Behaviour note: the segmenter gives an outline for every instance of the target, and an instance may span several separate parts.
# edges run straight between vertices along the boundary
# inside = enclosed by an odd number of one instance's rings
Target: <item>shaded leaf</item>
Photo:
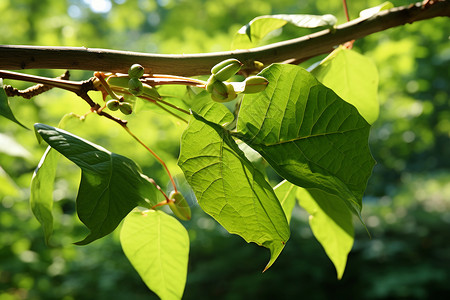
[[[77,197],[77,212],[80,219],[91,231],[85,239],[76,243],[81,245],[89,243],[108,234],[114,230],[125,216],[135,207],[139,205],[146,205],[149,201],[151,206],[157,204],[157,190],[147,179],[145,175],[141,174],[140,168],[131,160],[123,156],[111,152],[101,147],[63,130],[42,124],[35,124],[35,128],[38,134],[53,148],[80,167],[82,171],[81,180]]]
[[[365,118],[368,123],[373,124],[378,117],[379,113],[379,104],[377,96],[378,82],[379,81],[377,68],[372,60],[352,50],[340,46],[336,49],[319,64],[311,73],[323,84],[331,89],[341,98],[356,107],[361,115]]]
[[[185,228],[173,217],[161,211],[150,210],[145,212],[132,212],[125,218],[120,235],[120,241],[125,254],[146,285],[162,299],[181,299],[184,289],[186,281],[189,249],[189,237]]]
[[[275,64],[265,69],[259,74],[270,80],[266,90],[256,95],[246,95],[243,100],[239,114],[237,128],[239,137],[262,155],[281,176],[296,185],[306,188],[317,188],[341,198],[355,214],[360,215],[362,195],[374,164],[368,145],[368,138],[370,126],[359,114],[355,107],[342,100],[331,90],[320,83],[307,71],[297,66]]]
[[[291,218],[292,212],[295,205],[296,201],[297,186],[291,183],[286,180],[284,180],[274,187],[274,190],[276,195],[279,200],[289,223]]]
[[[46,243],[48,244],[53,231],[53,216],[52,212],[53,204],[53,190],[57,164],[60,154],[54,150],[49,146],[42,157],[33,175],[31,182],[30,204],[33,214],[42,226],[44,233]]]
[[[53,231],[53,217],[52,213],[53,203],[53,196],[54,182],[58,160],[61,155],[49,146],[46,150],[33,174],[30,187],[30,204],[33,214],[42,226],[46,242],[48,244]],[[66,114],[61,120],[59,124],[60,127],[65,127],[69,121],[73,120],[80,121],[80,118],[75,116],[74,114]]]
[[[231,233],[238,234],[248,242],[252,242],[270,249],[271,257],[266,269],[273,263],[280,253],[289,237],[289,229],[287,221],[281,206],[272,189],[261,173],[255,169],[238,147],[228,131],[217,125],[209,122],[194,113],[188,126],[182,136],[180,156],[178,162],[194,192],[202,209],[214,218],[226,229]]]
[[[8,98],[4,89],[3,88],[3,81],[0,77],[0,115],[8,119],[25,128],[25,129],[29,129],[28,128],[18,121],[15,117],[9,105],[9,103]]]
[[[278,15],[269,15],[257,17],[239,29],[239,31],[235,34],[232,45],[232,49],[245,49],[257,46],[259,42],[271,32],[282,27],[288,23],[290,23],[298,27],[305,28],[332,27],[336,24],[337,20],[333,15],[327,14],[322,16],[318,15],[294,14],[290,15],[286,14],[280,14]]]
[[[333,263],[336,269],[338,278],[342,278],[346,265],[348,254],[352,248],[354,240],[354,229],[352,221],[352,215],[343,201],[339,197],[329,194],[317,189],[306,190],[302,188],[298,188],[297,192],[297,196],[299,203],[310,215],[309,222],[313,233],[324,249],[330,259]]]

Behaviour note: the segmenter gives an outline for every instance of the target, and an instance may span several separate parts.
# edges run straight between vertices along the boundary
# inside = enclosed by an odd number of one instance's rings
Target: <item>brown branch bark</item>
[[[12,70],[45,68],[50,69],[74,69],[125,73],[132,64],[139,63],[145,67],[147,72],[158,74],[169,74],[187,76],[209,74],[211,66],[222,60],[229,58],[236,58],[249,65],[255,60],[267,64],[289,60],[299,61],[325,53],[330,53],[336,45],[394,27],[440,16],[450,17],[450,1],[442,0],[423,5],[419,3],[383,11],[368,19],[356,19],[338,26],[335,30],[325,30],[306,36],[253,49],[211,53],[178,55],[147,54],[143,53],[89,48],[25,46],[6,45],[0,46],[0,69],[8,69]]]

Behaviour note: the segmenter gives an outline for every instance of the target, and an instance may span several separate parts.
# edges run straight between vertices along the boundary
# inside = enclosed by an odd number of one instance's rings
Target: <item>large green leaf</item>
[[[296,201],[297,186],[294,185],[286,180],[284,180],[281,182],[276,186],[274,188],[275,193],[280,202],[281,205],[285,213],[287,219],[289,224],[291,218],[292,212],[295,205]]]
[[[315,68],[311,73],[323,84],[331,89],[340,97],[357,108],[360,114],[365,118],[368,123],[373,124],[378,117],[379,111],[379,105],[377,96],[378,82],[378,72],[374,62],[370,59],[352,50],[347,49],[342,46],[336,49]]]
[[[157,190],[147,179],[145,175],[141,174],[140,168],[131,160],[123,156],[111,152],[101,147],[63,130],[42,124],[35,124],[36,132],[52,147],[81,168],[82,174],[77,199],[77,212],[80,219],[91,231],[85,239],[76,243],[81,245],[89,243],[110,233],[117,227],[122,219],[135,207],[139,205],[144,205],[149,201],[151,206],[157,204]]]
[[[281,252],[290,235],[288,224],[282,208],[272,189],[263,176],[248,160],[232,138],[229,132],[220,126],[209,122],[194,113],[187,128],[182,136],[180,157],[178,162],[194,192],[202,209],[213,217],[226,229],[231,233],[238,234],[248,242],[254,242],[270,249],[271,257],[266,269],[272,264]]]
[[[246,95],[243,100],[237,123],[238,134],[244,141],[261,154],[282,177],[299,186],[306,188],[316,188],[337,196],[344,200],[351,210],[359,215],[363,193],[374,164],[368,145],[369,125],[353,106],[341,99],[330,89],[321,84],[307,71],[297,66],[274,64],[259,73],[270,81],[264,92],[254,95]]]
[[[0,79],[0,116],[2,116],[10,120],[27,129],[29,129],[28,128],[18,121],[15,117],[9,105],[8,98],[4,89],[3,88],[3,82],[1,78]]]
[[[125,218],[120,235],[120,241],[125,254],[148,287],[162,299],[181,299],[184,289],[186,281],[189,249],[189,237],[185,228],[174,218],[161,211],[155,211],[151,210],[144,212],[132,212]]]
[[[342,276],[346,265],[348,254],[352,249],[354,238],[354,230],[352,220],[352,215],[344,202],[339,197],[329,194],[317,189],[309,189],[308,191],[302,188],[298,188],[297,192],[297,196],[299,203],[310,215],[309,223],[315,237],[320,242],[328,256],[335,266],[339,280]]]
[[[295,14],[290,15],[286,14],[280,14],[278,15],[272,15],[260,16],[255,18],[245,25],[235,34],[232,45],[232,49],[245,49],[257,46],[259,42],[271,32],[282,27],[288,23],[292,24],[298,27],[305,28],[330,27],[336,24],[337,20],[334,16],[329,14],[325,15],[317,15]]]

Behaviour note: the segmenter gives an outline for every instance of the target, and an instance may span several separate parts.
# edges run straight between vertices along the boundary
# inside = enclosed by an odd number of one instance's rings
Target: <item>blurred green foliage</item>
[[[449,75],[450,47],[448,36],[450,25],[447,19],[436,18],[374,34],[355,43],[356,50],[375,60],[380,74],[379,99],[381,104],[380,117],[373,127],[370,141],[372,152],[378,163],[369,182],[364,201],[364,218],[372,236],[370,240],[363,228],[357,228],[356,239],[343,280],[336,280],[335,270],[309,229],[306,212],[296,208],[292,223],[292,237],[279,259],[268,272],[260,274],[267,260],[267,252],[228,234],[198,209],[194,209],[192,221],[185,223],[191,238],[190,264],[185,299],[277,299],[307,295],[311,299],[438,299],[450,292],[450,230],[450,144]],[[55,233],[50,246],[45,245],[42,229],[32,215],[28,201],[31,175],[46,147],[37,143],[34,134],[4,119],[0,120],[0,300],[15,299],[148,299],[151,294],[124,256],[115,233],[91,245],[80,247],[71,244],[85,235],[86,231],[74,214],[79,170],[65,159],[61,159],[55,184]],[[341,0],[331,1],[160,0],[156,1],[106,0],[2,0],[0,4],[2,14],[0,44],[54,45],[96,47],[158,53],[190,53],[228,50],[235,31],[256,16],[281,13],[335,14],[340,24],[345,21]],[[160,166],[145,150],[137,147],[120,127],[90,114],[83,123],[68,130],[136,161],[147,175],[157,179],[162,188],[168,186],[168,179]],[[144,109],[129,119],[131,129],[166,161],[173,173],[182,173],[176,165],[179,148],[179,138],[185,125],[155,109]],[[78,98],[68,92],[53,90],[30,100],[11,98],[11,106],[17,118],[30,129],[35,121],[55,126],[66,112],[85,114],[89,108]],[[349,1],[350,17],[356,18],[361,10],[381,3],[372,1]],[[271,41],[291,38],[308,32],[288,26],[284,30],[276,32]],[[59,76],[62,70],[31,70],[26,72],[48,76]],[[90,72],[74,71],[72,79],[81,80],[91,76]],[[6,81],[18,88],[27,87],[21,82]],[[397,7],[413,1],[392,1]]]

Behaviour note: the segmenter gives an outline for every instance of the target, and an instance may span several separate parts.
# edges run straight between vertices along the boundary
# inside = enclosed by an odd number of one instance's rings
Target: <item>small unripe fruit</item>
[[[133,64],[128,71],[129,77],[132,78],[139,78],[143,76],[144,72],[144,67],[139,64]]]
[[[119,108],[122,113],[126,115],[128,115],[132,113],[132,105],[130,103],[126,102],[120,102],[120,104]]]
[[[218,94],[212,93],[211,96],[214,101],[221,103],[228,102],[234,100],[237,96],[237,95],[232,84],[228,83],[222,83],[224,84],[226,88],[226,93],[224,98],[224,94]]]
[[[188,203],[184,197],[181,193],[177,191],[177,192],[174,191],[170,194],[169,199],[173,201],[169,201],[169,207],[175,215],[176,216],[180,219],[186,221],[191,219],[191,210]]]
[[[211,91],[211,96],[215,101],[219,101],[219,102],[227,98],[228,96],[228,91],[227,87],[224,82],[218,81],[214,81],[211,85],[210,89]]]
[[[118,110],[120,106],[120,102],[118,100],[112,99],[113,100],[109,100],[106,104],[107,108],[113,111],[117,111]]]
[[[211,72],[217,80],[221,81],[225,81],[227,80],[234,75],[240,70],[242,66],[241,62],[235,59],[230,59],[222,62],[218,64],[212,68]]]
[[[136,96],[138,96],[142,95],[143,91],[143,85],[141,81],[137,78],[131,78],[128,82],[128,88],[131,93]]]
[[[213,76],[215,75],[211,75],[206,82],[206,90],[210,93],[212,93],[213,89],[213,84],[217,81],[215,77]]]
[[[265,77],[259,76],[250,76],[244,81],[245,87],[243,93],[248,94],[253,93],[257,93],[265,90],[269,82]]]

